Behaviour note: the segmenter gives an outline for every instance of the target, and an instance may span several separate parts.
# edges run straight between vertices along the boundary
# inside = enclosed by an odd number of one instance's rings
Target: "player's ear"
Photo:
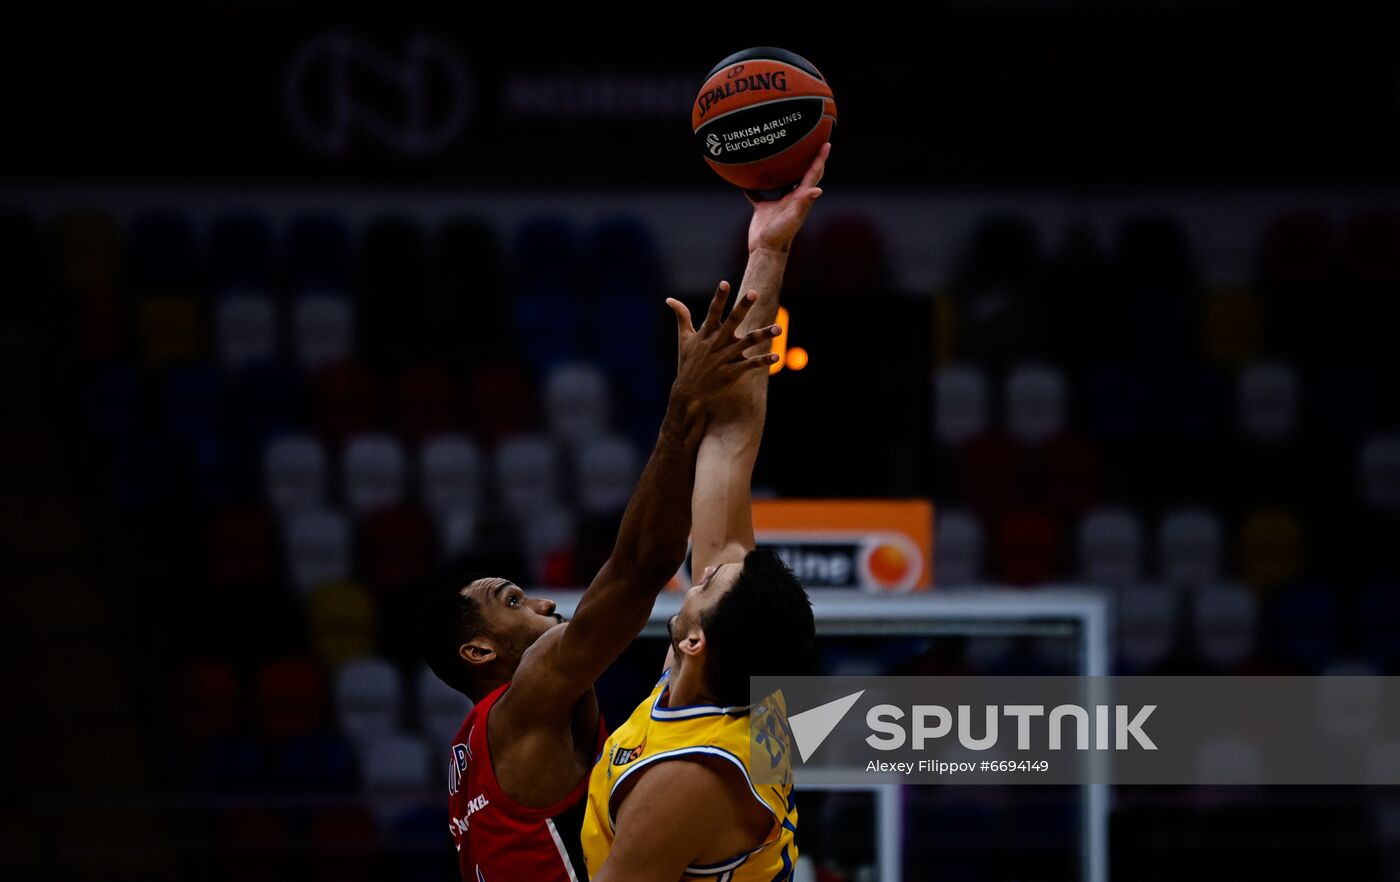
[[[705,635],[697,625],[689,629],[683,638],[677,642],[680,653],[690,656],[695,656],[702,652],[706,645]]]
[[[483,637],[479,637],[459,646],[459,656],[467,662],[475,664],[485,664],[497,658],[497,650],[492,641]]]

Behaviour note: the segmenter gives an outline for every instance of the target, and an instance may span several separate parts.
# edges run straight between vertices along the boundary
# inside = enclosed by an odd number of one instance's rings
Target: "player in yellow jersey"
[[[701,574],[670,624],[671,646],[663,678],[628,720],[609,737],[590,777],[582,842],[592,882],[710,879],[720,882],[780,882],[791,878],[797,858],[795,841],[797,815],[790,774],[776,780],[751,768],[751,716],[761,713],[778,722],[766,731],[772,763],[785,763],[786,727],[780,702],[749,708],[749,676],[798,674],[807,671],[814,651],[815,629],[808,597],[788,568],[771,552],[755,550],[750,487],[766,411],[767,375],[744,377],[711,405],[710,419],[698,453],[692,505],[692,571]],[[752,200],[748,264],[739,290],[759,294],[743,324],[757,327],[774,320],[790,246],[816,199],[830,146],[826,145],[795,191],[774,202]],[[678,312],[683,334],[691,318]]]

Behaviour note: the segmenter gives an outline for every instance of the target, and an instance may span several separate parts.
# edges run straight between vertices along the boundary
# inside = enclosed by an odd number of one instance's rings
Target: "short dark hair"
[[[749,705],[749,677],[761,675],[789,676],[807,673],[813,664],[815,648],[815,626],[809,598],[796,577],[777,554],[765,548],[747,552],[739,575],[730,590],[702,616],[701,625],[709,648],[706,674],[707,686],[723,706]]]
[[[477,600],[462,595],[462,588],[474,581],[457,579],[444,584],[432,593],[422,608],[419,620],[419,642],[421,652],[428,666],[440,680],[465,695],[475,698],[475,678],[471,667],[458,653],[462,644],[487,632],[488,625]]]

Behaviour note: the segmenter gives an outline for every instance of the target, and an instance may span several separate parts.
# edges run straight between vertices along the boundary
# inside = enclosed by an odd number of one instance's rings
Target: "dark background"
[[[594,9],[589,24],[486,21],[473,8],[433,6],[330,13],[282,3],[222,3],[192,9],[18,8],[0,35],[0,330],[5,613],[0,615],[9,749],[0,768],[0,874],[15,879],[453,879],[439,768],[462,708],[421,674],[410,625],[425,587],[446,571],[493,570],[545,591],[584,586],[609,549],[624,488],[653,440],[673,358],[666,294],[702,304],[715,278],[741,273],[746,204],[694,157],[685,114],[705,71],[735,49],[772,42],[808,56],[832,82],[840,110],[826,195],[796,246],[784,295],[811,366],[775,376],[758,490],[783,496],[930,496],[939,513],[936,589],[1090,583],[1113,593],[1118,617],[1117,671],[1137,673],[1394,673],[1400,658],[1400,405],[1394,332],[1400,286],[1400,57],[1393,14],[1380,6],[1000,3],[936,4],[916,18],[806,20],[801,27],[728,27],[723,8],[678,9],[695,27],[633,34],[624,15]],[[1113,822],[1113,879],[1394,877],[1400,872],[1394,794],[1380,790],[1194,788],[1119,789]],[[1052,788],[915,789],[908,797],[907,879],[1068,879],[1077,873],[1077,794]],[[833,672],[1064,672],[1069,659],[1053,640],[829,640],[822,667]],[[872,861],[872,808],[863,796],[833,794],[803,801],[803,850],[826,882],[857,878]],[[610,720],[621,720],[654,677],[662,647],[641,640],[599,688]],[[426,478],[425,450],[445,437],[480,460],[448,463],[452,486]],[[411,91],[398,79],[415,44],[440,51]]]

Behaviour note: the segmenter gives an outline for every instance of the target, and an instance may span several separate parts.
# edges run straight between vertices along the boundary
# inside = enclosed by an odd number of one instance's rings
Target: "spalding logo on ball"
[[[795,53],[772,47],[757,47],[733,54],[719,63],[707,76],[692,108],[693,133],[706,162],[724,179],[746,190],[783,191],[798,182],[824,143],[828,141],[836,121],[836,107],[830,87],[815,66]]]

